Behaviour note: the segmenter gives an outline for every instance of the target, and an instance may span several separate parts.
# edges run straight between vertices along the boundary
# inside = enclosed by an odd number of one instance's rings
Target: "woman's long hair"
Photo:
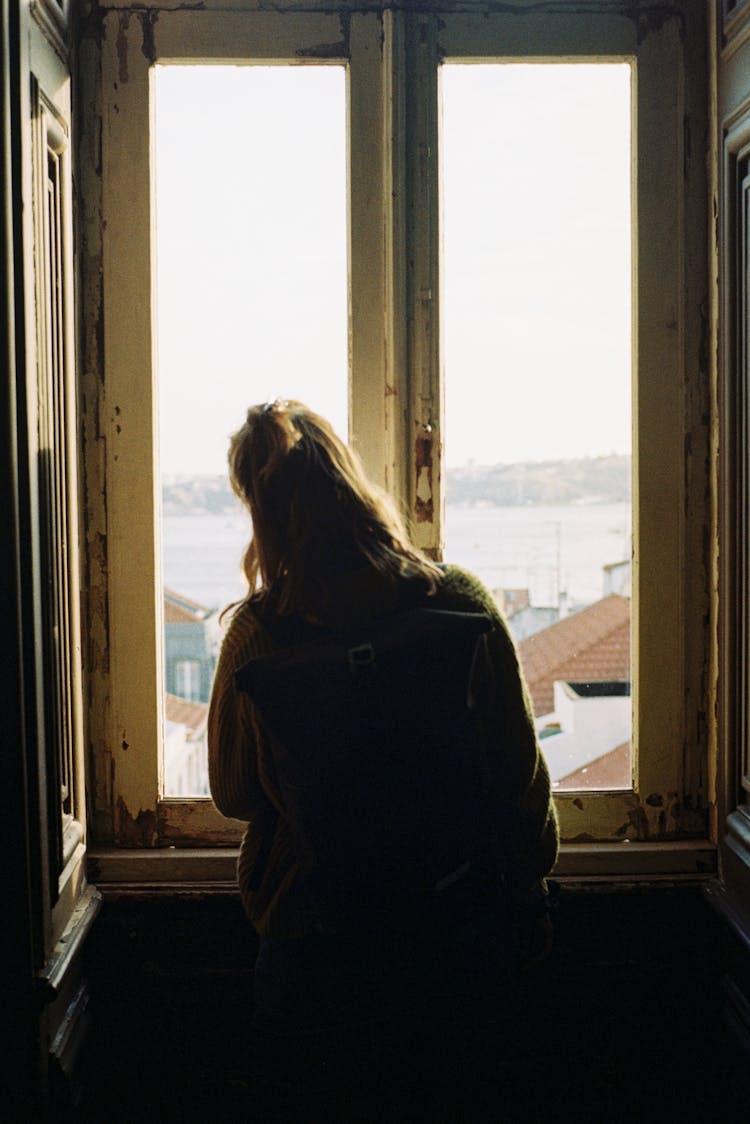
[[[247,507],[253,522],[253,536],[245,552],[243,567],[251,595],[272,592],[275,611],[282,615],[297,612],[314,615],[323,612],[335,593],[336,575],[367,564],[388,579],[417,578],[432,593],[440,578],[440,569],[412,546],[398,516],[387,497],[369,481],[359,460],[326,420],[297,401],[278,401],[249,408],[244,425],[231,438],[229,453],[230,480],[234,491]]]

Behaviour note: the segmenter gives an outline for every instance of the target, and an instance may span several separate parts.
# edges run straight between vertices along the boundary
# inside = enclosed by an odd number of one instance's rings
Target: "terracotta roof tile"
[[[630,600],[618,594],[613,594],[563,619],[520,642],[518,647],[536,717],[552,712],[553,707],[554,685],[555,680],[602,681],[630,678]]]
[[[200,734],[207,723],[208,711],[208,704],[204,702],[194,702],[166,693],[166,716],[169,721],[185,725],[192,736]]]
[[[210,613],[209,609],[166,588],[164,588],[164,606],[165,622],[170,623],[191,623],[203,621]]]
[[[630,742],[628,741],[562,778],[555,785],[556,790],[629,788],[631,784],[631,759]]]

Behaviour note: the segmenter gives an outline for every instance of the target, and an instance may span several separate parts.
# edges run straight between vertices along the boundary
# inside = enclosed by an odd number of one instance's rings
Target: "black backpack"
[[[470,687],[479,638],[492,627],[486,614],[415,608],[371,620],[346,636],[299,623],[301,637],[269,656],[253,659],[235,674],[236,685],[252,698],[273,741],[273,756],[295,852],[320,921],[327,930],[342,931],[380,924],[428,918],[437,904],[482,882],[490,897],[497,896],[501,883],[494,826],[488,806]]]

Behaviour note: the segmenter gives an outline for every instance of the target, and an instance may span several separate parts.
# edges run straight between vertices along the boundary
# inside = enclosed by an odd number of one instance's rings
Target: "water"
[[[462,565],[476,573],[489,588],[529,588],[534,605],[555,605],[559,592],[565,592],[571,605],[585,605],[603,596],[603,567],[630,557],[630,507],[629,503],[595,505],[507,507],[448,507],[446,513],[446,560]],[[220,608],[245,595],[246,588],[241,569],[242,554],[251,532],[247,515],[231,515],[199,515],[169,516],[164,519],[164,582],[169,588],[210,608]]]
[[[448,507],[446,514],[446,560],[463,565],[478,575],[489,588],[529,588],[532,604],[540,606],[556,603],[559,592],[566,592],[571,607],[597,601],[603,594],[603,566],[628,558],[630,549],[630,504],[511,507]],[[250,519],[240,511],[236,514],[168,516],[164,518],[164,574],[166,586],[208,608],[220,608],[245,596],[246,588],[241,569],[242,555],[250,534]],[[171,795],[190,795],[167,773],[166,790]],[[208,792],[206,748],[198,792]],[[625,764],[622,777],[615,786],[627,787],[630,777]],[[602,747],[594,747],[593,757],[600,755]]]
[[[529,588],[532,605],[556,605],[559,593],[566,593],[571,604],[584,605],[599,599],[603,594],[603,566],[630,558],[630,504],[621,503],[595,505],[462,508],[449,506],[446,511],[446,560],[460,564],[477,574],[489,588]]]
[[[164,582],[166,587],[209,608],[221,608],[245,596],[247,589],[241,570],[242,555],[251,533],[251,524],[248,516],[239,511],[236,515],[211,514],[166,516],[163,521],[164,548],[163,553]]]

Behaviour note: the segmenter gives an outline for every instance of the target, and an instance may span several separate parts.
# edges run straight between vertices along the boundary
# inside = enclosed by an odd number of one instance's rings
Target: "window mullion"
[[[403,91],[404,75],[403,17],[395,12],[360,14],[350,24],[349,113],[349,269],[351,387],[350,392],[350,436],[371,477],[391,495],[400,507],[405,506],[406,478],[403,450],[407,395],[404,316],[405,299]]]
[[[438,558],[442,547],[442,399],[440,383],[439,308],[439,221],[437,23],[435,16],[409,16],[406,54],[410,80],[406,90],[407,190],[407,307],[409,398],[409,419],[407,452],[409,511],[414,539],[419,547]]]

